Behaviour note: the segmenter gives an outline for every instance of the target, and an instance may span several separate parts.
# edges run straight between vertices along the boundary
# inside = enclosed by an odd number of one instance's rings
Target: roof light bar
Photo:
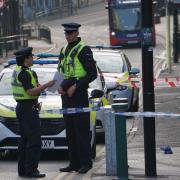
[[[120,49],[124,47],[121,46],[111,46],[97,45],[90,45],[90,48],[105,49]]]
[[[37,57],[42,58],[55,57],[61,57],[61,55],[59,54],[52,54],[46,53],[42,53],[40,54],[36,54]]]
[[[43,59],[39,60],[35,60],[34,59],[33,64],[41,64],[39,65],[48,64],[58,64],[59,60],[52,60]],[[15,59],[12,59],[8,61],[8,65],[11,66],[9,65],[13,65],[17,64]]]

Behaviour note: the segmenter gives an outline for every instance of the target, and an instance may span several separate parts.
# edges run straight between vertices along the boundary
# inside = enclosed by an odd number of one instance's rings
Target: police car
[[[140,71],[138,68],[133,68],[128,58],[123,51],[118,50],[116,50],[122,48],[119,46],[91,46],[93,53],[93,55],[98,67],[100,68],[105,79],[107,89],[106,93],[108,94],[109,100],[108,98],[109,103],[113,102],[114,97],[115,98],[127,98],[128,100],[128,111],[138,111],[139,99],[139,88],[135,87],[133,87],[130,83],[129,79],[137,77]]]
[[[13,97],[12,93],[11,82],[11,78],[13,71],[15,67],[15,60],[11,60],[8,65],[4,68],[0,74],[0,150],[10,150],[17,149],[19,138],[19,123],[16,117],[15,108],[16,106],[16,102]],[[42,149],[67,149],[66,137],[65,130],[65,124],[63,119],[63,115],[58,110],[62,108],[61,96],[57,92],[53,93],[49,91],[44,91],[40,96],[38,101],[42,103],[42,107],[40,113],[41,124],[42,140]],[[37,73],[40,84],[52,80],[54,75],[57,70],[57,60],[45,60],[39,59],[41,60],[34,60],[34,64],[32,69]],[[98,78],[90,85],[89,92],[89,97],[90,107],[101,104],[101,97],[103,96],[103,92],[100,87],[97,86],[99,80]],[[95,157],[96,151],[96,132],[95,128],[96,122],[96,112],[90,112],[91,120],[91,131],[92,135],[91,142],[93,153],[93,157]]]

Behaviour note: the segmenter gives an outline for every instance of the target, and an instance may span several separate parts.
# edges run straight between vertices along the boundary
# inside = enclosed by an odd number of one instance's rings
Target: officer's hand
[[[53,80],[49,81],[46,85],[48,86],[46,87],[50,87],[54,85],[56,81],[57,80]]]
[[[58,93],[62,95],[66,94],[66,93],[61,86],[58,90]]]
[[[69,97],[72,97],[76,89],[76,84],[72,85],[69,89],[68,87],[67,93]]]

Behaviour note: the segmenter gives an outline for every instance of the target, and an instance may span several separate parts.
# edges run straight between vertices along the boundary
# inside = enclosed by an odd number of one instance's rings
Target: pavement
[[[157,176],[153,177],[145,176],[145,171],[144,148],[144,138],[143,119],[135,119],[134,129],[130,133],[128,137],[128,163],[129,167],[128,169],[129,179],[136,180],[162,180],[166,179],[173,180],[180,180],[180,118],[168,118],[156,117],[156,154]],[[180,107],[180,87],[173,87],[167,86],[165,87],[160,87],[155,88],[155,106],[156,112],[164,112],[179,113]],[[93,167],[87,174],[80,178],[77,177],[76,179],[83,179],[102,180],[119,179],[115,176],[107,176],[106,169],[106,157],[105,146],[98,152],[97,157],[94,161]],[[33,47],[35,53],[44,52],[51,52],[55,48],[57,48],[57,43],[49,44],[42,40],[37,40],[33,39],[29,41],[29,46]],[[168,73],[166,69],[162,69],[160,72],[159,78],[164,79],[168,77],[172,79],[176,84],[180,83],[175,78],[180,76],[180,63],[173,64],[172,65],[172,72]],[[166,154],[160,149],[165,147],[169,145],[173,153],[171,154]],[[65,174],[64,179],[70,179],[70,175]],[[2,63],[8,59],[4,58],[0,59]],[[60,179],[57,174],[56,180]],[[163,28],[162,31],[166,31]],[[130,119],[126,121],[132,121]],[[81,11],[85,11],[84,9]]]

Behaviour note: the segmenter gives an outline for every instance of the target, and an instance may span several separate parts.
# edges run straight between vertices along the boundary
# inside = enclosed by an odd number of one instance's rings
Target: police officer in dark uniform
[[[82,25],[75,23],[66,23],[68,24],[63,24],[65,36],[68,43],[67,46],[63,47],[60,52],[60,60],[58,68],[60,72],[64,74],[64,80],[61,85],[58,91],[61,95],[62,99],[63,108],[76,108],[89,107],[88,94],[87,90],[90,82],[91,82],[97,78],[97,71],[95,63],[91,49],[87,46],[85,44],[78,35],[79,35],[78,28]],[[68,147],[70,164],[66,167],[59,170],[62,172],[67,172],[76,171],[80,173],[85,173],[92,168],[92,160],[90,140],[91,140],[90,127],[90,112],[85,113],[69,114],[65,114],[64,118],[66,126],[66,132]]]
[[[43,85],[38,84],[38,79],[36,73],[29,68],[33,65],[33,60],[32,47],[28,47],[19,50],[14,53],[16,57],[17,66],[13,73],[11,82],[12,86],[13,94],[14,97],[17,102],[16,111],[17,118],[20,124],[20,135],[21,137],[18,148],[18,174],[20,177],[37,178],[41,178],[45,177],[45,174],[41,174],[38,170],[38,165],[40,157],[41,147],[41,140],[40,123],[39,114],[38,107],[39,109],[38,98],[39,94],[48,87],[52,86],[54,83],[54,81],[50,81]]]

